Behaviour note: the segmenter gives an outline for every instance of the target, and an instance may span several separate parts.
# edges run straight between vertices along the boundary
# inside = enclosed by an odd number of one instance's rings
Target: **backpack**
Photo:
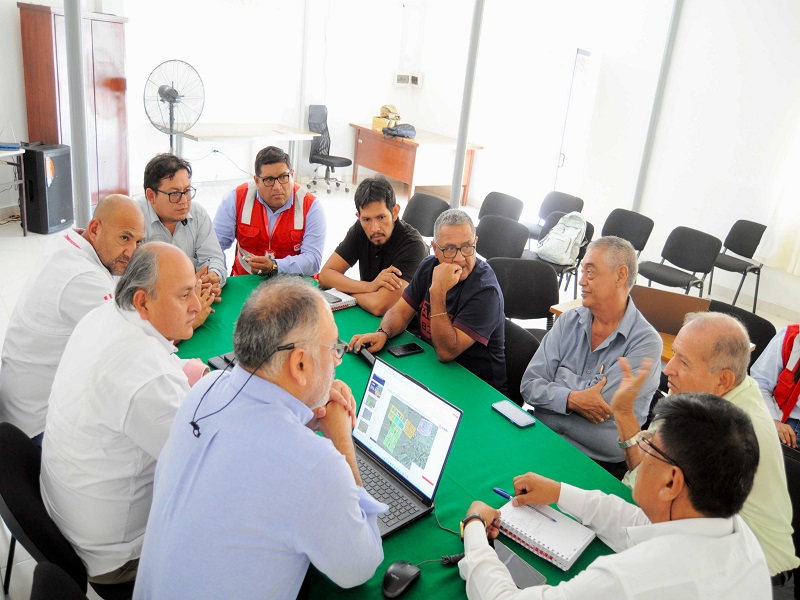
[[[546,236],[539,242],[535,252],[539,258],[545,261],[560,265],[574,265],[578,257],[579,251],[584,244],[586,229],[586,220],[580,212],[570,212],[562,217]]]
[[[397,137],[404,138],[414,138],[416,135],[416,130],[413,125],[402,123],[404,124],[398,124],[393,127],[386,127],[381,130],[385,139]]]

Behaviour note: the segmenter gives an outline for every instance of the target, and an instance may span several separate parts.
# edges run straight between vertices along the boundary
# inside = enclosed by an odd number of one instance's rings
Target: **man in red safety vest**
[[[267,277],[280,273],[312,276],[319,272],[325,239],[325,220],[324,211],[314,195],[309,192],[303,194],[294,181],[294,173],[289,155],[280,148],[269,146],[258,152],[255,161],[255,175],[252,181],[241,184],[223,198],[214,219],[214,228],[223,251],[236,242],[236,253],[231,274],[238,275],[250,273]]]

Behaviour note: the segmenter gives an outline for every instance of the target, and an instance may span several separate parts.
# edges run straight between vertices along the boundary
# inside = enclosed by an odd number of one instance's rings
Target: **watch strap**
[[[628,449],[633,447],[637,445],[641,431],[638,431],[635,435],[628,439],[623,441],[618,441],[618,444],[621,449]]]
[[[464,538],[464,533],[466,525],[473,520],[480,520],[485,529],[486,525],[485,519],[478,513],[470,513],[461,520],[460,525],[460,534],[462,541]]]

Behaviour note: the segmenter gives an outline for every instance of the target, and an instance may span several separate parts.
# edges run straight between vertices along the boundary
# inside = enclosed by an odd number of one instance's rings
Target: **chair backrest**
[[[717,238],[704,232],[686,227],[678,226],[670,233],[661,254],[663,258],[677,267],[695,273],[707,274],[711,271],[722,246],[722,242]]]
[[[502,256],[516,258],[520,257],[527,243],[529,234],[528,228],[524,225],[507,217],[496,215],[487,215],[479,221],[476,232],[478,238],[477,247],[477,252],[486,259]]]
[[[751,342],[756,345],[754,349],[751,353],[750,366],[754,363],[777,333],[775,326],[772,322],[749,311],[717,300],[711,300],[708,309],[711,312],[719,312],[728,314],[733,316],[740,320],[747,330]]]
[[[557,273],[550,265],[542,261],[503,257],[496,257],[488,261],[496,276],[504,298],[504,308],[506,317],[521,319],[531,319],[548,318],[550,314],[550,307],[559,303],[559,287]]]
[[[556,211],[565,213],[574,212],[581,212],[584,206],[584,202],[581,198],[557,191],[552,191],[545,196],[539,210],[539,219],[546,219],[549,214]]]
[[[738,220],[734,224],[725,239],[723,246],[728,250],[740,256],[751,259],[755,253],[766,229],[766,225],[747,220]]]
[[[523,406],[523,399],[520,392],[521,381],[527,367],[539,346],[539,342],[534,335],[506,318],[505,333],[505,348],[506,370],[508,390],[507,396],[519,405]]]
[[[434,234],[434,225],[436,220],[442,212],[446,211],[449,207],[448,203],[440,198],[427,194],[418,192],[413,195],[406,206],[402,215],[403,221],[412,226],[424,237],[432,237]]]
[[[516,221],[519,219],[523,209],[523,202],[517,198],[500,192],[490,192],[484,200],[480,208],[478,216],[479,220],[488,215],[500,215]]]
[[[787,486],[792,505],[793,512],[792,521],[793,532],[792,537],[795,549],[795,556],[800,552],[800,451],[781,444],[784,458],[785,469],[787,481]],[[798,581],[794,585],[800,585]]]
[[[606,236],[613,235],[629,241],[637,252],[641,252],[644,248],[650,236],[654,226],[654,221],[648,217],[633,211],[619,208],[615,208],[608,216],[603,226],[601,235]]]
[[[546,216],[543,223],[539,237],[539,240],[543,240],[551,230],[566,213],[561,211],[553,211]]]
[[[30,600],[51,600],[55,598],[62,600],[88,600],[86,594],[82,592],[73,579],[58,566],[49,562],[39,562],[34,570]]]
[[[308,124],[309,130],[320,135],[314,137],[312,141],[309,157],[309,161],[313,163],[315,156],[328,156],[330,153],[330,135],[328,130],[327,121],[328,111],[326,105],[309,105]]]
[[[67,573],[82,590],[86,591],[87,577],[85,567],[71,545],[48,514],[41,497],[39,482],[41,462],[41,450],[21,430],[9,423],[0,423],[0,515],[11,533],[37,562],[48,561],[57,565]]]

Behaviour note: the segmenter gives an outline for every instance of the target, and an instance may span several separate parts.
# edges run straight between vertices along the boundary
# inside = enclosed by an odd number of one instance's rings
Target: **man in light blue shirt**
[[[376,517],[388,508],[364,491],[356,464],[352,435],[354,401],[348,387],[333,377],[346,345],[337,343],[338,333],[332,314],[319,291],[296,277],[280,277],[254,291],[244,306],[233,337],[238,364],[232,370],[207,376],[192,390],[176,416],[167,444],[159,457],[153,498],[134,598],[295,598],[310,563],[341,587],[357,586],[370,578],[384,558]]]
[[[634,370],[638,370],[646,358],[652,364],[648,377],[637,394],[635,413],[641,425],[646,419],[650,403],[659,381],[660,361],[663,343],[659,335],[636,308],[628,295],[637,277],[637,264],[634,248],[626,241],[612,235],[592,241],[581,264],[581,285],[582,306],[561,315],[547,334],[524,374],[521,385],[521,393],[526,403],[536,406],[537,416],[547,425],[620,479],[627,470],[609,402],[624,376],[617,359],[623,355]]]

